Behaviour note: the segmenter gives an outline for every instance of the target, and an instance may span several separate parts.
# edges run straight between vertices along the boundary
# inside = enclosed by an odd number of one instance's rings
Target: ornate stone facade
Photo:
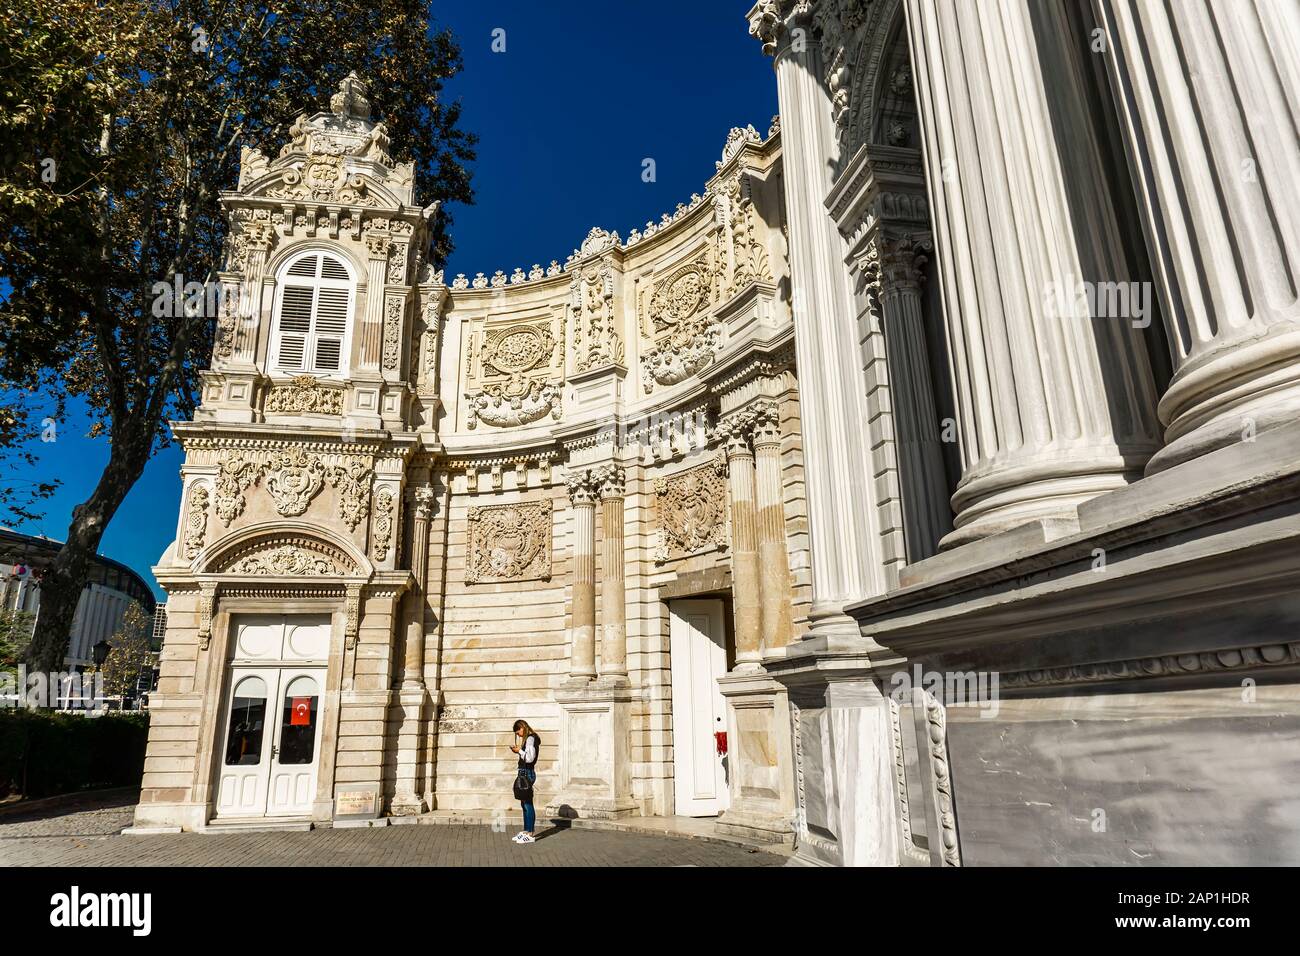
[[[154,571],[171,596],[161,689],[137,826],[196,829],[262,815],[327,822],[437,813],[469,817],[509,808],[510,721],[526,717],[546,739],[537,788],[553,813],[604,818],[633,814],[715,816],[718,832],[797,844],[810,863],[948,866],[1069,860],[1129,864],[1135,846],[1157,863],[1283,861],[1297,834],[1276,740],[1300,733],[1300,665],[1285,623],[1294,619],[1295,527],[1295,210],[1277,199],[1296,178],[1294,158],[1263,119],[1294,111],[1295,24],[1254,11],[1210,44],[1194,28],[1227,15],[1205,0],[1186,18],[1137,0],[987,5],[954,0],[759,0],[748,19],[774,62],[781,111],[767,132],[733,127],[702,190],[640,228],[593,228],[568,257],[445,279],[429,258],[436,206],[418,206],[412,167],[397,161],[360,78],[346,78],[323,111],[298,117],[277,156],[246,148],[219,280],[228,291],[195,420],[175,427],[186,454],[176,540]],[[252,670],[318,680],[321,756],[295,805],[271,805],[271,767],[227,766],[233,687]],[[1081,836],[1080,821],[1116,794],[1098,783],[1141,776],[1174,800],[1127,792],[1122,826]],[[1243,837],[1267,819],[1269,849]],[[1207,753],[1229,771],[1200,772]],[[1014,82],[988,64],[1016,63]]]

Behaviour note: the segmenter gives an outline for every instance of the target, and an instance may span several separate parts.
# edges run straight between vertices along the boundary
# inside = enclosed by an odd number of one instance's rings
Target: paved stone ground
[[[537,844],[519,847],[509,840],[515,830],[500,834],[485,826],[425,825],[291,832],[260,831],[225,834],[190,834],[124,837],[118,832],[130,824],[134,800],[128,795],[97,803],[93,799],[41,813],[0,815],[0,866],[251,866],[728,866],[781,866],[786,858],[775,854],[698,840],[581,829],[541,830]]]

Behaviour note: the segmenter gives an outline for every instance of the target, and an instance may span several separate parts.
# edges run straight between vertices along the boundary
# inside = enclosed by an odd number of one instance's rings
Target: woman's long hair
[[[525,731],[525,741],[529,735],[536,737],[540,747],[540,737],[531,727],[526,720],[518,719],[514,722],[513,729],[516,734],[522,729]]]

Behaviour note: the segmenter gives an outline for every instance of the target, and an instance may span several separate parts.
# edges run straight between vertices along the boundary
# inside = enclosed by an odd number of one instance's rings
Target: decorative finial
[[[368,88],[365,82],[353,70],[340,83],[338,90],[331,98],[330,103],[331,111],[336,115],[364,120],[369,120],[371,114],[370,103],[367,97]]]

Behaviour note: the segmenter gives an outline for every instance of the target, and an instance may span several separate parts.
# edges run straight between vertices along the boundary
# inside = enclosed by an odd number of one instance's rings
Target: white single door
[[[726,707],[717,682],[727,669],[722,603],[717,600],[683,600],[670,603],[670,641],[676,814],[691,816],[715,816],[730,805],[724,757],[718,754],[715,734],[726,731]]]
[[[237,619],[224,737],[221,746],[216,813],[217,817],[297,816],[309,813],[315,793],[321,733],[321,706],[330,631],[329,617],[316,616],[248,615]]]

